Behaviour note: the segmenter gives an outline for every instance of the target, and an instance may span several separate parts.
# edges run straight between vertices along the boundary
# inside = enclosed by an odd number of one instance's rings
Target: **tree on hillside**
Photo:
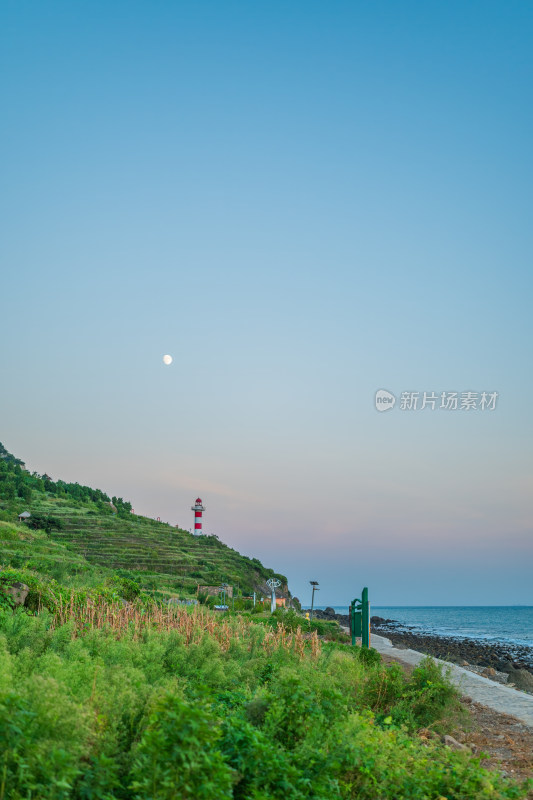
[[[0,441],[0,459],[4,460],[8,464],[16,465],[23,468],[25,466],[24,462],[14,456],[11,453],[10,454]]]
[[[112,502],[116,509],[119,516],[124,517],[129,517],[131,513],[132,507],[131,503],[123,500],[123,498],[112,496]]]
[[[54,529],[61,530],[63,526],[61,520],[49,515],[37,514],[33,514],[28,519],[26,523],[30,528],[37,530],[43,530],[49,533]]]
[[[0,496],[4,499],[9,501],[15,499],[17,494],[16,490],[16,486],[14,480],[10,477],[4,478],[4,476],[0,476],[5,479],[0,481]]]

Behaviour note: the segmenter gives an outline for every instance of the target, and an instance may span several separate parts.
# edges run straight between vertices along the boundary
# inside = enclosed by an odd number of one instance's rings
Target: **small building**
[[[18,515],[19,522],[20,521],[24,521],[30,518],[31,517],[31,513],[27,511],[25,511]]]
[[[198,585],[197,590],[198,595],[202,594],[206,594],[208,596],[219,596],[222,590],[221,584],[213,586]],[[226,595],[229,599],[233,597],[233,586],[226,585]]]

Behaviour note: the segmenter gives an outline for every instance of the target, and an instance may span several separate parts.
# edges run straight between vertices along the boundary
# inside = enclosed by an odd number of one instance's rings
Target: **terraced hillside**
[[[0,521],[0,567],[4,565],[16,568],[25,567],[47,575],[61,581],[66,576],[84,576],[83,583],[93,572],[95,581],[99,581],[106,577],[107,570],[102,569],[95,570],[80,553],[70,551],[63,545],[51,539],[49,535],[42,531],[32,530],[23,524]]]
[[[71,574],[87,573],[89,564],[100,570],[117,570],[125,577],[135,578],[142,588],[161,598],[178,595],[189,597],[195,595],[198,584],[211,585],[229,584],[244,594],[250,594],[255,590],[268,595],[266,580],[274,575],[282,581],[281,593],[288,594],[286,578],[263,566],[259,560],[245,557],[221,542],[214,536],[194,536],[188,532],[148,518],[130,514],[131,504],[121,498],[111,498],[104,492],[74,483],[68,483],[25,470],[24,462],[14,456],[0,442],[0,519],[14,524],[19,513],[29,509],[34,520],[41,514],[43,524],[49,518],[58,522],[51,525],[47,536],[25,536],[25,528],[14,530],[9,547],[5,528],[0,554],[0,565],[11,563],[39,570],[39,565],[47,565],[45,571],[55,573],[65,571]]]
[[[83,503],[75,507],[67,500],[39,496],[29,504],[30,512],[51,515],[61,523],[61,529],[49,532],[50,539],[63,545],[74,556],[80,556],[89,563],[120,571],[136,579],[144,589],[160,597],[171,595],[193,596],[199,584],[213,585],[225,582],[248,594],[256,590],[267,593],[266,580],[274,575],[274,571],[266,568],[256,559],[249,559],[211,536],[196,537],[188,532],[148,518],[132,515],[126,518],[100,512]],[[281,579],[286,593],[286,577],[275,575]]]

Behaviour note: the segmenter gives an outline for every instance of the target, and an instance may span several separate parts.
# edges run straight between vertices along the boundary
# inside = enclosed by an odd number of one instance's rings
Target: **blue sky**
[[[366,584],[374,604],[533,603],[530,577],[532,508],[531,323],[532,57],[533,10],[528,3],[196,2],[60,3],[5,2],[0,10],[2,91],[2,260],[1,441],[35,470],[97,486],[131,500],[136,511],[191,527],[190,504],[199,493],[208,509],[204,524],[226,542],[287,574],[292,591],[305,599],[310,579],[320,580],[322,603],[344,604]],[[374,410],[374,392],[382,387],[391,391],[498,391],[494,412]],[[161,363],[164,352],[175,357],[170,368]]]

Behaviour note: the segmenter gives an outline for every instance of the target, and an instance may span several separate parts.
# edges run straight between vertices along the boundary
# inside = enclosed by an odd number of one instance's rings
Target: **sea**
[[[509,643],[533,648],[533,606],[487,606],[389,607],[371,605],[370,615],[394,620],[416,632],[458,638],[470,638],[479,641]],[[333,606],[337,614],[348,614],[349,610],[348,606]],[[327,606],[316,606],[323,609]]]

